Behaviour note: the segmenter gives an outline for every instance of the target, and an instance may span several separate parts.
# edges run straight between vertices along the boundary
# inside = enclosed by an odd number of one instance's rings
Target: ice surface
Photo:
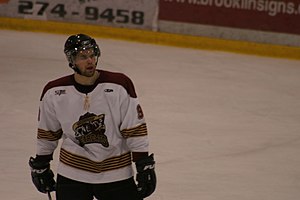
[[[298,200],[300,195],[300,61],[270,58],[213,51],[204,51],[96,38],[102,50],[102,56],[98,67],[108,70],[123,72],[132,78],[145,113],[149,129],[151,142],[151,151],[155,153],[157,164],[158,186],[156,192],[148,200]],[[63,45],[68,35],[58,35],[0,30],[0,90],[1,94],[0,114],[1,140],[0,151],[0,200],[34,200],[47,199],[46,195],[37,192],[31,182],[28,164],[28,157],[35,154],[36,124],[39,98],[43,87],[47,81],[72,73],[63,54]],[[57,161],[53,161],[54,172]]]

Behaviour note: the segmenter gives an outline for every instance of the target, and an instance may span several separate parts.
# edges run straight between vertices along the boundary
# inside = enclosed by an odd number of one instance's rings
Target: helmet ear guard
[[[79,51],[85,50],[88,49],[93,49],[96,57],[97,57],[97,60],[96,65],[98,61],[99,56],[100,58],[101,53],[100,49],[95,40],[89,36],[84,34],[78,34],[76,35],[71,35],[67,40],[65,43],[64,48],[64,52],[69,63],[69,67],[70,67],[75,71],[78,73],[79,73],[79,71],[77,67],[76,67],[74,63],[74,59]]]

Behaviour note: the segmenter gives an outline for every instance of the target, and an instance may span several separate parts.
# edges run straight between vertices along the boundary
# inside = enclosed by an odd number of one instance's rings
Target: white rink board
[[[43,1],[37,0],[11,0],[6,4],[0,4],[0,16],[6,17],[31,19],[66,22],[73,22],[85,24],[103,25],[107,26],[154,30],[156,30],[157,23],[158,5],[157,0],[68,0],[64,1],[56,0],[47,0]]]

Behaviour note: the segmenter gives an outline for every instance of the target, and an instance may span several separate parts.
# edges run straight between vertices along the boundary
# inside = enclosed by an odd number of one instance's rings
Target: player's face
[[[82,76],[92,77],[94,74],[96,70],[96,65],[97,59],[96,57],[93,49],[86,49],[88,50],[83,50],[77,53],[76,57],[75,58],[75,63],[76,67],[80,70]]]

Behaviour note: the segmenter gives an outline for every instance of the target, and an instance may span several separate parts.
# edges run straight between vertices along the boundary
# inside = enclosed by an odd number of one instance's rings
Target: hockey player
[[[35,158],[31,157],[29,161],[33,183],[40,192],[45,193],[56,191],[56,200],[91,200],[95,198],[103,200],[140,200],[152,194],[156,187],[156,177],[154,169],[155,164],[153,154],[148,155],[148,147],[149,143],[145,119],[132,82],[126,75],[96,69],[97,63],[101,53],[100,49],[95,40],[89,36],[82,34],[77,34],[69,37],[65,43],[64,50],[70,67],[74,70],[73,74],[51,81],[45,86],[40,99],[37,138],[37,152]],[[53,158],[53,152],[57,147],[60,139],[62,138],[56,182],[54,178],[54,174],[50,168],[50,162]],[[131,161],[135,162],[136,170],[136,181],[134,177],[134,172]]]

